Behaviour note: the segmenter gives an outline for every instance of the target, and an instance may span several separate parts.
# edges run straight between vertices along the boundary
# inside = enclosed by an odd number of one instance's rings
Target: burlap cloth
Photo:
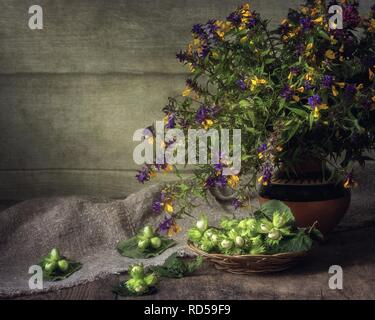
[[[64,255],[83,264],[82,269],[63,281],[51,283],[45,281],[43,291],[47,292],[75,286],[102,278],[109,275],[126,271],[129,265],[137,261],[120,256],[115,248],[118,241],[131,237],[146,223],[157,224],[163,216],[155,216],[151,209],[152,202],[157,197],[161,186],[155,185],[144,189],[122,200],[110,200],[85,197],[60,197],[29,200],[18,204],[0,213],[0,298],[5,298],[40,293],[42,290],[30,290],[28,286],[30,275],[28,271],[30,266],[38,263],[40,257],[46,254],[54,247],[58,247]],[[362,175],[360,188],[354,192],[350,211],[339,226],[338,231],[369,225],[375,221],[375,197],[373,197],[374,185],[372,179],[375,175],[374,165]],[[207,214],[211,222],[217,222],[222,215],[232,215],[228,206],[219,202],[210,194],[207,202],[202,200],[192,214],[197,216],[202,212]],[[142,261],[145,265],[161,265],[169,255],[177,251],[185,251],[185,231],[177,236],[178,245],[169,249],[160,256]],[[187,218],[180,222],[184,231],[191,225],[192,221]]]
[[[0,213],[0,298],[12,297],[50,291],[79,285],[112,274],[126,271],[129,266],[139,260],[122,257],[115,249],[118,241],[132,237],[146,222],[156,226],[163,216],[157,216],[151,211],[153,201],[158,196],[161,186],[155,185],[144,189],[122,200],[112,200],[84,197],[60,197],[29,200],[18,204]],[[63,281],[55,282],[44,282],[44,290],[29,290],[28,281],[31,276],[28,272],[30,266],[38,263],[40,257],[47,254],[53,247],[58,247],[64,255],[83,264],[82,269]],[[201,211],[207,213],[213,222],[220,216],[229,212],[210,195],[207,202],[201,200],[200,207],[193,212],[197,217]],[[185,233],[181,232],[176,238],[178,244],[157,257],[141,261],[146,265],[161,265],[169,255],[177,251],[183,251],[186,242]],[[185,218],[181,223],[183,230],[187,230],[193,221]]]

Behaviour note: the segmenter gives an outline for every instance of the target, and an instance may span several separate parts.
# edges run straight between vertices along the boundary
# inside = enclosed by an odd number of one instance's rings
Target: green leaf
[[[260,210],[262,214],[267,217],[268,220],[272,221],[274,213],[277,211],[281,213],[285,213],[287,217],[288,221],[294,222],[295,220],[291,210],[287,205],[282,202],[278,200],[271,200],[266,202],[266,203],[262,205]]]
[[[307,111],[303,109],[297,108],[288,107],[289,110],[298,115],[304,118],[304,119],[308,117],[308,112],[305,112]]]
[[[281,240],[276,250],[278,252],[302,252],[310,250],[312,246],[313,242],[309,235],[304,230],[300,229],[296,236],[289,238],[285,238]]]
[[[138,237],[134,237],[127,240],[123,240],[118,243],[117,248],[118,252],[123,256],[136,259],[146,259],[160,255],[162,253],[169,248],[177,244],[175,241],[166,237],[160,237],[161,241],[161,246],[157,249],[146,249],[145,251],[141,251],[138,247]]]
[[[142,294],[137,294],[131,291],[126,287],[125,283],[122,283],[114,288],[113,288],[112,292],[118,295],[125,297],[134,297],[139,296],[152,295],[156,293],[157,291],[157,287],[155,286],[149,287],[148,291]]]
[[[168,258],[162,266],[151,267],[151,270],[156,273],[161,277],[172,278],[181,278],[186,276],[196,271],[201,266],[203,262],[203,258],[199,255],[195,260],[189,261],[181,257],[180,258],[176,252]]]

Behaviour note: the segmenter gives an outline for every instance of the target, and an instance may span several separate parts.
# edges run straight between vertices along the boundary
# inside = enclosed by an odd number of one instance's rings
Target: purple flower
[[[308,98],[308,104],[312,107],[316,107],[322,103],[322,101],[321,97],[317,94],[312,96]]]
[[[162,210],[163,206],[162,202],[160,201],[155,201],[154,203],[153,201],[152,208],[153,212],[156,214],[160,214]]]
[[[236,12],[232,12],[227,18],[227,21],[231,22],[234,26],[239,26],[241,22],[241,16],[240,14]]]
[[[223,187],[227,186],[227,179],[225,176],[219,175],[221,176],[211,176],[206,180],[205,185],[206,187],[211,188],[216,186],[217,187]]]
[[[247,88],[247,86],[244,80],[241,79],[236,82],[236,83],[239,88],[243,91],[245,91]]]
[[[171,227],[172,227],[173,223],[173,218],[171,217],[164,217],[164,220],[159,224],[159,228],[158,229],[160,234],[166,234]]]
[[[357,9],[354,5],[349,5],[343,9],[343,20],[346,28],[350,28],[352,29],[356,28],[359,24],[361,19],[359,13]]]
[[[224,165],[220,162],[216,164],[214,164],[214,169],[219,172],[220,172],[224,169]]]
[[[296,52],[297,56],[299,56],[303,55],[303,54],[305,50],[305,45],[302,43],[298,43],[300,44],[297,44],[296,48]]]
[[[329,75],[325,75],[323,78],[322,82],[322,86],[325,88],[331,88],[331,87],[333,84],[333,80],[334,80],[333,76]]]
[[[306,80],[304,84],[305,90],[311,90],[315,88],[311,83],[311,81],[307,80]]]
[[[219,176],[218,178],[217,176],[216,183],[215,181],[216,186],[221,187],[225,187],[227,184],[227,178],[224,176]]]
[[[271,182],[272,177],[273,173],[273,170],[271,166],[267,163],[266,163],[263,168],[262,177],[262,182],[263,184],[267,184]]]
[[[345,96],[349,98],[351,98],[355,95],[356,91],[356,86],[353,84],[348,84],[345,89]]]
[[[166,130],[167,129],[171,129],[175,128],[176,124],[175,117],[176,116],[172,113],[166,116],[168,117],[165,125]]]
[[[141,183],[145,183],[145,182],[150,180],[150,169],[146,166],[140,170],[136,176],[137,180]]]
[[[258,19],[256,18],[251,18],[249,22],[246,24],[247,28],[251,29],[251,28],[255,27],[258,21]]]
[[[199,58],[202,58],[203,59],[207,57],[210,51],[210,49],[207,45],[203,45],[201,50],[199,54],[198,53]]]
[[[308,31],[309,30],[313,27],[313,23],[311,19],[308,17],[301,17],[300,20],[300,24],[304,31]]]
[[[267,144],[264,143],[258,147],[258,152],[265,152],[267,149]]]
[[[216,183],[215,182],[215,177],[210,177],[206,179],[205,186],[209,188],[210,188],[214,187]]]
[[[234,199],[233,199],[231,203],[235,210],[236,210],[242,206],[242,203],[236,198]]]
[[[209,119],[213,118],[216,114],[217,113],[217,109],[214,107],[210,107],[203,105],[201,105],[196,114],[196,121],[201,124],[203,122],[208,119]]]
[[[183,63],[181,62],[186,62],[188,59],[188,57],[186,53],[181,50],[180,52],[176,54],[176,58],[180,61],[179,62]]]
[[[299,75],[300,73],[300,69],[297,67],[291,67],[290,69],[290,73],[292,73],[294,75]]]
[[[192,29],[192,33],[199,37],[205,37],[205,32],[204,32],[202,24],[196,24],[194,25],[193,25]]]
[[[293,92],[292,88],[288,85],[286,85],[283,89],[280,95],[283,98],[288,101],[292,99],[294,93]]]

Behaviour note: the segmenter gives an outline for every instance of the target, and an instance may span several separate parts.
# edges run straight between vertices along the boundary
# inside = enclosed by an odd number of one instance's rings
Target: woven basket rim
[[[215,258],[228,259],[233,258],[237,259],[252,258],[270,258],[275,257],[273,258],[281,257],[279,258],[286,257],[293,257],[306,256],[311,250],[296,252],[289,252],[265,255],[265,254],[254,255],[250,254],[244,255],[228,255],[217,253],[208,253],[201,250],[195,246],[194,246],[192,242],[188,241],[187,244],[190,249],[203,256]]]

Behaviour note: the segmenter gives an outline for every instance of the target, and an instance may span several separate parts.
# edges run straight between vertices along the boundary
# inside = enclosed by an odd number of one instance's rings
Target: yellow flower
[[[164,169],[163,169],[165,173],[169,173],[169,172],[173,171],[173,166],[169,164],[167,164]]]
[[[332,86],[332,92],[334,97],[336,97],[340,94],[339,93],[336,87],[334,86]]]
[[[321,104],[318,106],[319,110],[325,110],[329,108],[329,106],[328,105],[323,103],[324,104]]]
[[[329,60],[334,60],[336,57],[336,53],[332,50],[327,50],[325,54],[326,58],[331,59]]]
[[[323,23],[323,16],[322,16],[318,18],[314,20],[313,19],[313,23],[322,25]]]
[[[303,86],[299,88],[298,87],[297,92],[302,93],[304,93],[305,88]]]
[[[182,96],[185,97],[189,96],[192,90],[190,87],[186,87],[184,91],[182,92]]]
[[[167,214],[171,214],[175,211],[174,210],[172,203],[169,201],[164,203],[164,208],[165,212],[169,213]]]
[[[263,184],[261,185],[267,186],[268,184],[268,182],[266,181],[264,181],[264,177],[262,176],[261,175],[258,179],[258,182],[261,183]]]
[[[319,119],[320,117],[320,112],[318,107],[315,107],[314,110],[313,115],[314,119]]]
[[[258,154],[258,158],[261,159],[263,158],[263,153],[261,152],[259,153]]]
[[[302,12],[305,16],[308,12],[309,10],[309,8],[305,6],[301,6],[301,14]]]
[[[294,95],[293,98],[294,101],[299,102],[300,101],[300,97],[299,97],[296,95]]]
[[[235,176],[230,176],[227,181],[228,185],[233,189],[236,189],[239,183],[239,179],[240,180],[238,176],[234,175]]]
[[[213,126],[214,123],[213,120],[209,119],[207,119],[203,121],[202,124],[205,130],[206,130]]]
[[[309,43],[306,47],[306,50],[309,51],[313,49],[314,45],[313,43]]]
[[[368,29],[368,31],[372,33],[375,32],[375,19],[371,19],[370,21],[370,25]]]
[[[362,84],[360,84],[356,86],[356,90],[359,91],[363,89],[364,87],[364,85]]]
[[[336,85],[337,85],[341,88],[344,88],[346,84],[344,83],[346,82],[337,82]]]
[[[277,146],[276,149],[278,152],[282,152],[283,151],[283,147],[281,146]]]
[[[175,223],[169,228],[167,235],[168,234],[169,237],[171,237],[180,232],[183,229],[180,226]]]
[[[195,72],[195,69],[192,63],[189,63],[189,69],[191,73]]]
[[[263,85],[267,84],[267,80],[263,79],[260,79],[255,76],[250,82],[251,82],[251,85],[250,90],[253,91],[255,90],[258,85]]]
[[[248,38],[249,37],[245,36],[240,39],[240,43],[243,44],[247,42]]]

